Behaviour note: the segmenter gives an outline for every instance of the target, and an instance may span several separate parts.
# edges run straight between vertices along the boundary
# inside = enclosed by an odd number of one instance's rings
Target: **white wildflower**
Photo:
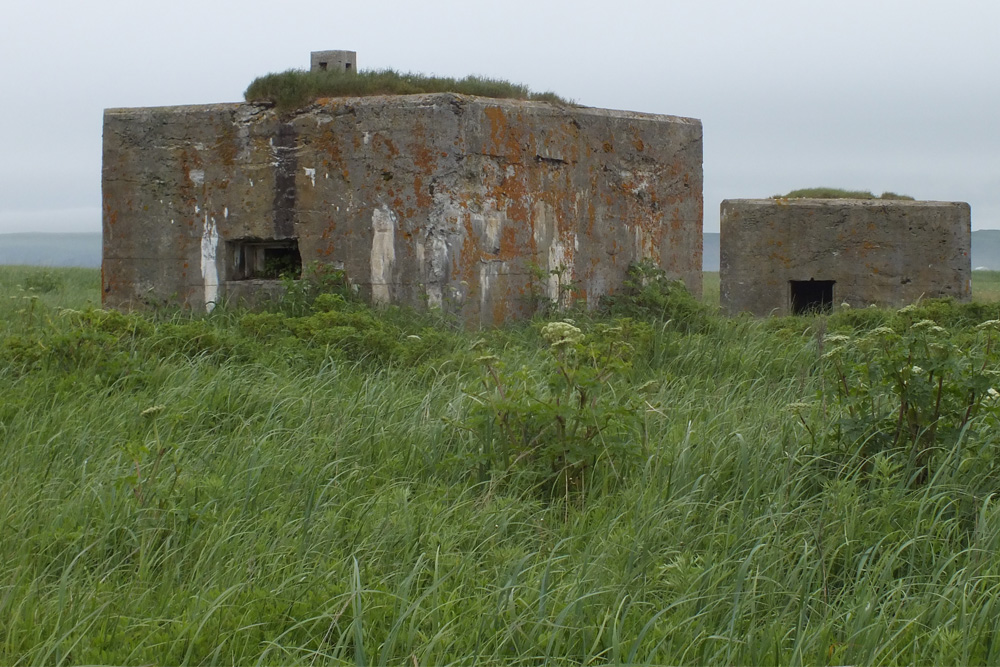
[[[567,344],[573,344],[582,342],[584,336],[581,330],[569,322],[562,322],[551,322],[547,324],[542,328],[541,333],[542,337],[553,346],[561,346]]]

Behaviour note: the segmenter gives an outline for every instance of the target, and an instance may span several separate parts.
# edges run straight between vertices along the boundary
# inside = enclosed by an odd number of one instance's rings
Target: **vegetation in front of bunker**
[[[817,445],[820,440],[833,444],[836,451],[854,460],[868,460],[877,455],[893,460],[911,487],[923,485],[943,465],[961,465],[963,447],[976,448],[985,443],[987,449],[964,459],[967,466],[984,454],[991,460],[996,443],[978,436],[996,429],[1000,415],[1000,351],[996,342],[1000,320],[988,320],[956,335],[931,320],[913,317],[918,308],[911,306],[901,309],[895,326],[880,326],[856,335],[835,334],[825,338],[826,351],[822,360],[825,381],[817,400],[834,408],[809,429]]]
[[[267,74],[254,80],[244,92],[245,101],[256,103],[264,102],[274,104],[279,111],[288,111],[301,108],[320,98],[329,97],[355,97],[381,95],[403,95],[423,93],[453,93],[485,97],[541,101],[570,106],[571,102],[551,92],[533,92],[526,86],[499,79],[471,75],[460,79],[397,71],[390,69],[359,71],[355,73],[332,71],[309,71],[292,69],[284,72]]]
[[[625,377],[637,348],[628,341],[649,338],[649,325],[621,319],[613,324],[596,323],[587,334],[571,321],[551,321],[540,328],[540,336],[550,345],[540,364],[511,369],[496,354],[487,354],[476,359],[482,368],[480,376],[466,392],[469,407],[465,418],[456,424],[471,433],[478,481],[500,484],[514,476],[545,498],[561,498],[566,502],[617,486],[649,450],[642,430],[646,396],[657,384],[652,380],[637,388],[628,387]]]
[[[915,200],[912,196],[899,194],[887,191],[875,196],[871,191],[851,190],[828,187],[815,187],[794,190],[784,195],[775,195],[771,198],[778,199],[815,198],[824,199],[863,199],[868,200],[872,199],[893,200]]]
[[[306,663],[437,664],[463,662],[618,664],[989,664],[997,661],[995,601],[1000,593],[1000,508],[994,385],[997,303],[925,302],[908,310],[843,310],[824,317],[722,319],[708,312],[705,326],[686,326],[676,314],[644,318],[582,313],[476,333],[402,309],[369,310],[342,286],[306,297],[292,309],[253,313],[221,307],[209,315],[107,312],[86,306],[100,296],[97,273],[53,272],[63,281],[48,292],[24,288],[29,270],[0,269],[0,581],[0,663]],[[567,445],[593,449],[580,485],[565,492],[575,468],[553,478]],[[519,447],[535,439],[524,458],[480,459],[484,441]],[[915,410],[912,430],[909,410],[894,445],[901,395]],[[557,431],[576,420],[578,435],[599,424],[590,440]],[[928,447],[923,479],[912,443]],[[615,458],[599,444],[602,439],[625,447]],[[499,395],[514,384],[510,407]]]
[[[666,322],[686,331],[702,330],[710,326],[714,319],[712,309],[692,296],[682,281],[669,278],[664,271],[648,259],[630,265],[622,288],[614,294],[602,298],[602,310],[611,316]]]

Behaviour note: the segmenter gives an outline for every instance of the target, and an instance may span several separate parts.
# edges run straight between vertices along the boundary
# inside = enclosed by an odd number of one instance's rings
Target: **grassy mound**
[[[273,103],[278,110],[285,111],[300,108],[320,98],[353,96],[394,95],[448,92],[486,97],[543,101],[561,104],[572,103],[551,92],[537,93],[525,86],[498,79],[470,76],[460,79],[399,72],[390,69],[363,71],[352,73],[333,71],[309,71],[293,69],[279,73],[271,73],[254,80],[243,94],[246,101]]]
[[[869,191],[852,190],[824,187],[814,187],[794,190],[784,195],[775,195],[771,198],[808,198],[831,199],[871,199],[894,200],[913,200],[913,197],[890,192],[884,192],[880,195],[876,195]]]

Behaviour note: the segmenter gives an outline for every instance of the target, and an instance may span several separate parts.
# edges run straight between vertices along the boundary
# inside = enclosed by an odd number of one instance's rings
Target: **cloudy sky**
[[[0,166],[0,231],[100,231],[102,109],[106,108],[237,101],[255,75],[308,66],[309,50],[355,49],[361,69],[386,67],[447,76],[486,75],[524,83],[536,90],[552,90],[583,105],[696,117],[704,123],[705,231],[718,231],[719,204],[723,198],[764,197],[801,187],[828,186],[907,193],[920,199],[968,201],[972,206],[973,229],[1000,228],[1000,3],[996,0],[613,0],[510,0],[488,3],[465,0],[318,1],[114,0],[9,2],[0,21],[0,127],[4,128]]]

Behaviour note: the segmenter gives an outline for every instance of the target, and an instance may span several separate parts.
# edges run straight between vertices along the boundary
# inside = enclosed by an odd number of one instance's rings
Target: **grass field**
[[[648,290],[618,302],[612,314],[555,316],[495,331],[467,332],[439,317],[389,310],[375,313],[340,294],[296,294],[283,311],[249,313],[218,308],[210,317],[168,312],[126,315],[100,311],[98,271],[2,267],[0,282],[0,664],[539,664],[988,664],[998,662],[1000,621],[1000,411],[995,396],[1000,280],[996,274],[974,276],[977,303],[962,305],[933,301],[896,312],[866,309],[813,318],[725,319],[675,293]],[[706,276],[705,302],[717,304],[718,276]]]
[[[973,300],[983,302],[995,302],[1000,301],[1000,271],[974,271],[972,279],[972,284]]]

